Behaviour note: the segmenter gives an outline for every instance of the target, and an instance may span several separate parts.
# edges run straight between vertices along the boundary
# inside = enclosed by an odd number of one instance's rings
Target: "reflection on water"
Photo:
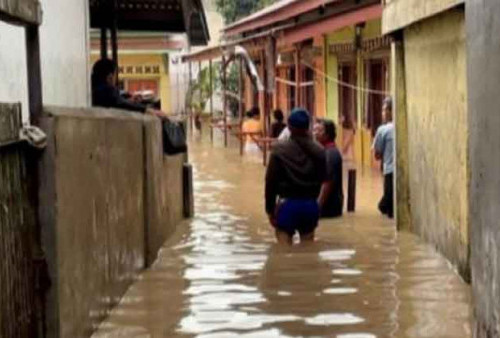
[[[198,144],[192,146],[192,160],[195,166],[195,185],[196,217],[182,225],[182,229],[163,248],[153,268],[142,274],[94,337],[197,337],[201,338],[252,337],[328,337],[351,338],[396,337],[470,337],[469,289],[448,267],[446,262],[428,247],[421,244],[413,235],[405,234],[397,235],[393,223],[379,216],[374,208],[380,192],[380,180],[368,174],[360,177],[358,212],[339,220],[322,222],[316,243],[304,243],[291,248],[274,245],[273,233],[263,213],[263,168],[258,161],[248,161],[239,157],[237,148],[225,149]]]

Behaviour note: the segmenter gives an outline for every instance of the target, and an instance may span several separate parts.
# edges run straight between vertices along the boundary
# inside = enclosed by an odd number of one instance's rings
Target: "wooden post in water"
[[[348,172],[348,189],[347,208],[348,212],[355,212],[356,206],[356,184],[357,174],[355,169],[350,169]]]
[[[192,63],[193,62],[189,61],[189,85],[188,92],[190,95],[189,100],[190,98],[189,103],[187,100],[187,105],[189,109],[188,111],[189,117],[188,116],[189,121],[188,123],[190,132],[192,135],[193,130],[192,119],[192,96],[193,98],[192,91],[193,82],[192,79]]]
[[[265,48],[261,53],[261,58],[264,72],[263,73],[264,77],[263,81],[264,87],[263,95],[264,101],[263,122],[264,120],[263,127],[263,135],[264,141],[262,145],[263,153],[263,163],[265,167],[267,165],[268,149],[266,140],[268,136],[268,128],[267,124],[268,108],[269,108],[268,101],[268,78],[266,54]]]
[[[240,148],[240,155],[243,156],[244,150],[245,136],[241,133],[243,132],[244,112],[243,98],[244,94],[244,76],[243,67],[244,67],[242,58],[240,58],[239,63],[239,96],[240,100],[239,103],[239,116]]]
[[[227,114],[227,97],[226,93],[227,89],[227,80],[226,67],[227,69],[226,60],[224,56],[222,58],[222,72],[223,94],[223,116],[224,122],[223,120],[224,132],[224,146],[227,147],[228,145],[228,135]]]
[[[213,117],[214,113],[213,108],[213,99],[214,95],[213,86],[213,81],[212,77],[213,73],[213,63],[211,58],[209,61],[209,84],[210,90],[209,88],[210,96],[210,124],[209,122],[210,130],[210,137],[211,143],[213,143],[214,133],[212,124],[213,122]]]

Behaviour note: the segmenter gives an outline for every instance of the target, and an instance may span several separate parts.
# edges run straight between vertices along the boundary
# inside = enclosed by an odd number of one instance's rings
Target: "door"
[[[367,80],[368,88],[381,92],[385,92],[386,66],[384,59],[367,60],[367,73],[368,77]],[[374,136],[378,128],[382,123],[382,110],[384,95],[376,93],[368,93],[368,108],[366,121],[367,127],[371,132],[373,137]]]
[[[134,94],[138,92],[148,91],[152,91],[153,92],[155,97],[158,97],[159,90],[158,85],[158,81],[153,79],[129,79],[131,80],[127,80],[127,90],[132,94]]]
[[[339,84],[339,120],[341,122],[343,129],[351,130],[355,128],[356,122],[356,91],[352,87],[344,85]],[[354,63],[348,63],[344,63],[339,66],[339,77],[342,82],[349,85],[356,86],[356,75]]]

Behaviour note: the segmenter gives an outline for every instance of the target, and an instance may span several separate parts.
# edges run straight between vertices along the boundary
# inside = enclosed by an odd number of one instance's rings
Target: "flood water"
[[[190,160],[195,167],[195,191],[196,217],[180,226],[176,235],[165,244],[155,265],[138,279],[94,337],[196,337],[200,338],[263,337],[329,337],[352,338],[393,337],[471,337],[470,287],[462,281],[443,258],[412,234],[396,232],[394,223],[378,214],[375,207],[381,193],[382,181],[374,172],[358,173],[358,199],[357,212],[338,220],[321,222],[315,243],[283,247],[276,245],[264,212],[263,190],[264,168],[257,158],[240,157],[236,144],[227,149],[198,139],[191,146]]]

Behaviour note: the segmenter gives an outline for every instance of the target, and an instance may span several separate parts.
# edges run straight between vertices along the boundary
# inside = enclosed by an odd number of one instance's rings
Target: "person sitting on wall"
[[[275,120],[271,127],[271,137],[275,139],[277,139],[285,128],[286,128],[286,124],[282,121],[284,121],[284,115],[282,110],[278,109],[273,112],[273,116]]]
[[[101,59],[95,63],[92,70],[92,105],[95,106],[109,108],[116,108],[141,113],[146,113],[159,116],[167,116],[160,111],[150,109],[145,105],[127,99],[122,96],[117,86],[116,87],[118,73],[117,71],[118,67],[114,61],[107,59]]]
[[[333,121],[324,119],[318,119],[315,124],[314,129],[314,135],[317,141],[325,148],[326,154],[326,179],[322,186],[320,194],[318,198],[318,202],[321,212],[321,217],[328,218],[342,217],[344,200],[343,185],[343,162],[341,153],[336,145],[336,127]]]

